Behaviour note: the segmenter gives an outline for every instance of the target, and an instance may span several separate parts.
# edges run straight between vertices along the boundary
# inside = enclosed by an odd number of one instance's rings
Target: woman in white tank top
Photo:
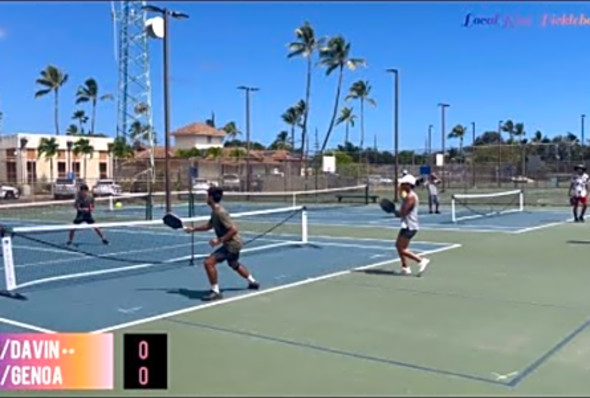
[[[401,207],[399,214],[401,221],[401,228],[397,237],[396,246],[401,262],[401,273],[404,275],[410,275],[413,273],[407,263],[407,258],[419,263],[419,270],[417,276],[421,276],[428,267],[430,260],[419,256],[408,249],[411,239],[415,236],[419,229],[418,215],[419,199],[414,190],[416,183],[416,179],[411,175],[405,175],[399,180],[402,199]]]

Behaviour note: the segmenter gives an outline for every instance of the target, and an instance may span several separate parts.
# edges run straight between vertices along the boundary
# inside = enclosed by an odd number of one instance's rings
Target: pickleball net
[[[162,220],[142,221],[131,222],[114,222],[89,225],[51,225],[9,228],[4,231],[2,240],[5,281],[5,292],[14,293],[49,284],[62,283],[73,283],[164,270],[175,267],[197,264],[213,250],[207,242],[214,236],[213,231],[203,233],[187,234],[181,230],[173,230],[163,224]],[[307,213],[304,207],[298,206],[230,214],[239,230],[244,243],[243,254],[300,245],[307,243]],[[209,221],[209,215],[183,219],[184,225],[198,225]],[[108,245],[103,244],[93,228],[100,228],[109,241]],[[69,230],[75,230],[74,245],[66,245]]]
[[[225,192],[223,202],[227,209],[234,213],[297,206],[306,206],[308,210],[336,208],[368,204],[369,198],[368,185],[357,185],[344,187],[303,191],[251,192]],[[164,215],[166,198],[165,192],[141,193],[126,193],[105,197],[95,197],[95,219],[100,222],[117,222],[159,219]],[[75,216],[74,199],[58,200],[0,204],[0,224],[12,226],[41,225],[67,223],[71,222]],[[206,215],[209,211],[205,201],[205,192],[193,192],[185,190],[170,192],[172,209],[180,216],[187,217]]]
[[[491,217],[524,211],[524,195],[522,190],[512,190],[502,192],[475,194],[456,194],[452,196],[451,207],[451,212],[452,222],[460,222],[485,217]]]

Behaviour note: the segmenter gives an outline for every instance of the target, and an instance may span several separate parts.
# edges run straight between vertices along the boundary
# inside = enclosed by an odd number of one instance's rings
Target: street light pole
[[[439,103],[438,105],[441,109],[441,132],[442,154],[442,166],[441,170],[442,184],[441,190],[444,192],[445,190],[446,180],[444,172],[445,172],[445,150],[446,152],[445,145],[445,112],[446,108],[450,107],[450,105],[445,103]]]
[[[248,86],[239,86],[238,89],[245,91],[246,113],[246,144],[247,148],[246,163],[246,191],[249,192],[250,190],[250,181],[251,177],[250,168],[250,110],[250,93],[253,92],[259,91],[259,88]]]
[[[428,128],[428,149],[427,147],[429,163],[432,162],[432,132],[433,126],[431,123]]]
[[[398,189],[399,167],[399,69],[388,69],[385,71],[394,74],[394,154],[395,158],[394,171],[394,182],[395,186],[394,195],[394,202],[397,203],[398,201]]]
[[[170,105],[169,80],[169,26],[168,24],[170,16],[177,19],[188,18],[187,14],[169,10],[166,8],[161,8],[154,6],[147,5],[142,7],[143,10],[159,13],[162,17],[163,21],[163,32],[154,32],[154,37],[163,39],[163,82],[164,100],[165,156],[165,201],[166,213],[171,213],[170,159]]]
[[[582,114],[581,117],[581,146],[583,147],[585,144],[585,114]]]

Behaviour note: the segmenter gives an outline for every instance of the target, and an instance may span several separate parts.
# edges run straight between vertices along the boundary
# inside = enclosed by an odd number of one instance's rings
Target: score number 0
[[[144,386],[148,385],[149,377],[149,369],[145,366],[141,366],[139,369],[139,375],[138,380],[140,385]],[[148,359],[149,351],[149,347],[148,343],[144,340],[139,342],[139,356],[140,360],[144,361]]]
[[[166,334],[124,334],[124,389],[167,389],[167,338]]]

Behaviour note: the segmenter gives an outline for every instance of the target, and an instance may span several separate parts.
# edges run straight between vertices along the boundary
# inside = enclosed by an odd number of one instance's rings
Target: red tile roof
[[[196,122],[185,126],[171,133],[172,136],[208,136],[225,137],[226,135],[225,131],[214,128],[206,124],[198,122]]]

